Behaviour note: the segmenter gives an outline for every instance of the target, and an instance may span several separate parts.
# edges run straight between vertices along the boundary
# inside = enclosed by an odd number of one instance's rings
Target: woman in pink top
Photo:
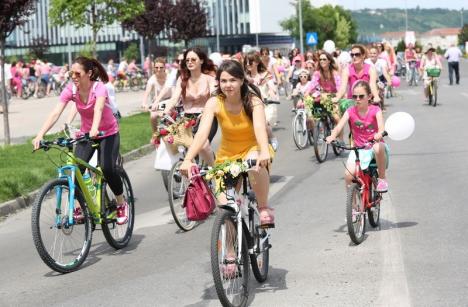
[[[355,146],[366,146],[369,140],[373,139],[378,141],[368,148],[359,150],[359,155],[361,162],[361,168],[366,169],[369,165],[372,159],[375,158],[378,170],[378,184],[376,190],[378,192],[387,192],[388,186],[386,179],[386,169],[388,165],[388,148],[382,139],[382,135],[385,129],[382,111],[378,106],[370,104],[371,98],[371,89],[369,83],[365,81],[359,81],[354,85],[352,98],[356,101],[356,105],[348,109],[344,114],[337,126],[332,130],[331,135],[326,138],[328,143],[334,140],[343,129],[345,125],[349,122]],[[355,170],[355,153],[351,150],[347,163],[345,174],[345,180],[347,187],[351,184],[354,176],[347,170]]]
[[[363,45],[357,44],[352,46],[350,55],[352,59],[352,63],[342,69],[341,84],[336,96],[333,100],[335,103],[346,95],[349,100],[352,96],[352,89],[357,81],[361,80],[369,82],[371,89],[373,101],[378,104],[380,100],[377,84],[377,72],[373,66],[364,62],[367,55],[366,49]]]
[[[180,77],[178,78],[177,83],[171,98],[166,105],[164,112],[168,115],[174,107],[181,101],[184,109],[185,115],[194,116],[198,116],[202,113],[206,103],[216,88],[216,79],[208,73],[215,72],[214,64],[208,58],[206,54],[199,48],[190,48],[184,52],[184,59],[181,63]],[[209,165],[213,165],[214,161],[213,154],[210,144],[216,133],[217,129],[217,121],[214,121],[210,131],[209,140],[205,144],[200,152],[201,157]],[[194,128],[194,133],[198,131],[198,126]]]
[[[98,139],[100,144],[98,153],[100,163],[109,186],[116,197],[117,205],[117,224],[121,225],[126,223],[128,219],[128,206],[123,196],[123,187],[121,179],[116,168],[116,163],[118,156],[120,143],[119,128],[108,102],[108,95],[107,90],[104,84],[108,82],[108,76],[106,71],[102,65],[95,59],[83,57],[78,57],[74,62],[70,71],[70,75],[73,82],[68,85],[62,92],[60,96],[60,101],[50,114],[43,126],[32,142],[35,149],[39,148],[40,142],[44,136],[54,125],[70,101],[74,103],[81,117],[80,133],[89,133],[89,137]],[[88,141],[76,144],[75,153],[77,157],[86,161],[90,160],[95,150]],[[98,134],[103,133],[102,137]]]

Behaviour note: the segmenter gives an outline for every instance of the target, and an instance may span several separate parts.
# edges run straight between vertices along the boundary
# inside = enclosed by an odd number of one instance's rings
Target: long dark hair
[[[261,93],[259,89],[254,85],[249,83],[245,77],[245,73],[240,63],[236,61],[232,60],[224,60],[220,66],[217,71],[216,78],[218,85],[215,95],[225,97],[224,92],[223,94],[219,85],[221,73],[226,72],[233,76],[235,78],[242,80],[241,91],[241,98],[244,110],[249,118],[253,121],[253,110],[252,106],[251,101],[253,97],[258,97],[261,101]]]
[[[107,83],[109,80],[109,78],[106,70],[100,63],[97,59],[85,57],[84,56],[80,56],[75,59],[74,63],[77,63],[81,65],[86,73],[90,71],[92,72],[90,79],[91,81],[95,81],[99,80],[103,82],[103,83]]]
[[[318,67],[318,69],[320,73],[321,79],[319,82],[323,80],[323,81],[330,80],[333,84],[336,87],[334,75],[334,71],[337,72],[338,68],[332,55],[324,51],[320,51],[319,54],[318,59],[320,60],[320,55],[325,55],[327,58],[329,63],[328,68],[328,76],[325,75],[325,72],[319,62]]]
[[[205,74],[209,74],[211,72],[215,72],[216,69],[212,61],[208,59],[206,53],[197,47],[187,49],[184,53],[184,58],[180,64],[181,66],[180,72],[181,80],[181,86],[182,90],[181,93],[184,100],[186,96],[186,90],[188,81],[191,75],[186,63],[187,54],[190,52],[196,53],[202,63],[201,68],[201,72]]]
[[[244,63],[244,69],[247,74],[250,75],[250,72],[246,67],[249,62],[254,61],[257,63],[258,63],[257,68],[258,73],[262,73],[269,70],[267,68],[262,61],[258,52],[254,51],[250,51],[247,55],[246,57],[246,61]]]

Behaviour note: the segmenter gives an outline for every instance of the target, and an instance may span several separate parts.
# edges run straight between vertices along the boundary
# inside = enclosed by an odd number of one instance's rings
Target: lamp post
[[[298,7],[299,13],[298,11],[299,19],[299,33],[300,39],[299,37],[300,43],[300,50],[302,55],[304,53],[303,36],[303,31],[302,14],[302,0],[298,0]]]
[[[219,18],[220,14],[219,9],[219,1],[216,1],[216,43],[217,47],[216,51],[219,52],[220,52],[220,31]]]

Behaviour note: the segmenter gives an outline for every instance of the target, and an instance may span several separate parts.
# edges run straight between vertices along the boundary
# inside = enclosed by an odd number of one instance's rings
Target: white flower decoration
[[[231,164],[230,169],[229,167],[229,171],[234,178],[238,176],[239,175],[241,171],[241,167],[237,164]]]

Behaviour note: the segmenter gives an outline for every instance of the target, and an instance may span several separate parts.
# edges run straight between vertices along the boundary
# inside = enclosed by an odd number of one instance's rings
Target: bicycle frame
[[[226,189],[226,197],[228,201],[226,205],[221,205],[220,207],[234,212],[236,213],[237,233],[238,254],[236,259],[241,259],[242,249],[242,242],[243,232],[247,233],[246,234],[248,249],[249,254],[255,254],[254,248],[256,242],[258,250],[270,236],[269,234],[255,242],[254,241],[255,238],[251,236],[250,230],[255,226],[253,221],[255,213],[259,217],[259,213],[257,207],[251,205],[255,197],[248,189],[248,173],[242,173],[242,193],[237,192],[236,189],[237,184],[235,184]],[[225,257],[224,253],[225,249],[222,249],[222,257]],[[247,219],[253,223],[246,223]],[[223,232],[223,239],[227,235]],[[223,241],[226,242],[225,238]]]
[[[69,212],[73,212],[76,187],[75,178],[83,194],[84,199],[88,205],[91,214],[96,224],[102,223],[102,218],[100,212],[102,201],[103,173],[100,167],[94,167],[83,160],[76,157],[70,151],[67,155],[68,157],[65,166],[59,167],[57,170],[58,174],[58,178],[66,179],[70,188],[69,201]],[[79,170],[79,166],[84,166],[95,174],[96,186],[96,195],[95,200],[91,195],[84,181],[83,176]],[[58,212],[61,212],[61,199],[62,193],[61,189],[57,188],[57,208]],[[68,225],[74,225],[73,213],[68,216]],[[60,217],[58,213],[56,219],[57,226],[61,224]]]
[[[373,203],[370,202],[370,186],[372,183],[372,171],[370,165],[367,171],[361,169],[361,166],[359,156],[359,152],[356,147],[354,150],[356,156],[355,165],[355,170],[353,176],[354,177],[353,181],[359,185],[363,204],[365,209],[372,207]]]

